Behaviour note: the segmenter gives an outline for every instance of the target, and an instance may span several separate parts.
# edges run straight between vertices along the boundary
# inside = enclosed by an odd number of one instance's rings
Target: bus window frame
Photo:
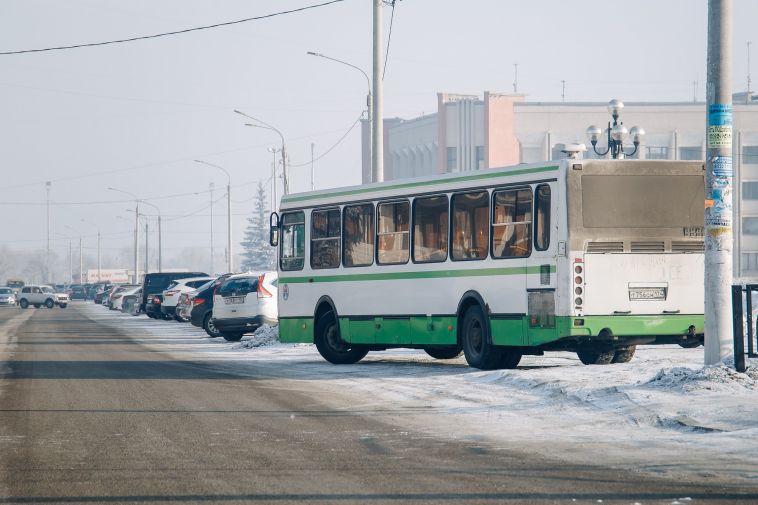
[[[295,209],[282,212],[280,220],[280,234],[283,239],[284,236],[283,229],[285,225],[284,220],[284,216],[288,214],[295,214],[300,213],[303,217],[302,225],[304,238],[303,241],[303,247],[302,266],[297,269],[284,269],[282,263],[285,258],[283,256],[284,240],[279,240],[279,270],[283,272],[300,271],[304,270],[305,264],[305,258],[308,253],[307,249],[308,243],[305,236],[307,229],[305,225],[306,223],[306,212],[302,209]],[[294,256],[291,258],[298,258]]]
[[[342,208],[338,205],[335,206],[321,207],[311,209],[310,216],[310,233],[307,241],[310,245],[308,253],[310,269],[313,270],[326,270],[337,269],[342,266],[342,244],[343,240],[342,233]],[[340,220],[338,233],[336,237],[313,238],[313,231],[314,214],[316,213],[323,212],[328,213],[336,210],[339,220]],[[334,240],[336,238],[338,242],[337,249],[337,262],[336,266],[316,267],[313,263],[313,249],[312,245],[314,241]],[[327,232],[328,230],[329,224],[327,220]]]
[[[449,216],[448,257],[450,261],[459,262],[481,261],[490,258],[492,239],[492,196],[494,189],[490,187],[480,187],[482,188],[467,189],[457,192],[451,192],[449,198]],[[454,219],[453,203],[456,196],[470,194],[481,193],[483,192],[487,194],[488,206],[488,242],[485,256],[474,258],[466,258],[456,259],[453,254],[453,249],[455,240],[453,231]]]
[[[530,258],[535,249],[533,246],[534,224],[534,189],[531,184],[519,184],[514,186],[496,187],[492,187],[490,198],[490,232],[491,236],[489,248],[489,253],[492,260],[514,260]],[[532,225],[532,229],[529,234],[530,238],[530,246],[528,255],[520,256],[504,256],[500,257],[495,255],[493,250],[494,244],[494,231],[495,225],[494,221],[495,205],[495,201],[496,193],[506,191],[518,191],[527,189],[531,192],[532,200],[532,220],[528,223]],[[523,223],[505,223],[502,225],[514,224],[525,224]]]
[[[549,183],[538,183],[533,190],[533,217],[532,221],[534,225],[533,228],[533,243],[535,251],[542,252],[549,250],[551,243],[552,228],[551,223],[553,211],[553,206],[552,189]],[[548,211],[546,243],[544,248],[539,248],[537,245],[537,204],[538,200],[537,195],[541,187],[547,187],[549,192]]]
[[[341,266],[344,268],[355,268],[370,267],[375,265],[376,257],[375,259],[376,254],[372,254],[370,263],[358,265],[348,265],[345,261],[345,235],[345,212],[348,207],[358,207],[367,205],[371,205],[372,209],[372,225],[374,229],[372,234],[374,239],[373,249],[376,253],[377,247],[376,241],[377,239],[376,233],[377,219],[376,203],[373,201],[365,201],[363,202],[350,203],[342,205],[342,216],[341,231],[342,235],[341,244],[341,253],[342,259]]]
[[[375,242],[374,247],[375,251],[374,256],[376,266],[389,266],[406,265],[410,262],[411,254],[411,236],[412,238],[411,220],[412,216],[411,211],[411,204],[410,199],[406,197],[407,198],[395,198],[387,200],[377,200],[375,206]],[[382,205],[398,204],[399,203],[404,203],[408,204],[408,242],[409,246],[408,251],[408,257],[405,262],[383,263],[379,261],[379,222],[380,216],[379,207]]]
[[[451,209],[451,194],[447,193],[438,193],[436,194],[425,194],[413,197],[413,200],[411,204],[410,215],[411,220],[410,227],[410,259],[413,264],[428,264],[443,263],[451,259],[450,250],[451,223],[450,219]],[[416,235],[415,232],[415,217],[416,201],[419,199],[425,199],[441,197],[442,196],[446,197],[447,201],[447,210],[448,214],[447,225],[447,236],[448,246],[445,251],[446,256],[443,260],[427,261],[417,261],[414,256],[415,240]]]

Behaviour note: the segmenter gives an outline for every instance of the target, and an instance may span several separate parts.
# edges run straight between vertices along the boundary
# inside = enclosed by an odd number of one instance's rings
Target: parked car
[[[216,279],[200,287],[194,297],[192,303],[192,309],[190,315],[190,321],[193,326],[202,327],[210,337],[216,338],[221,336],[213,323],[212,316],[214,301],[214,294],[216,289],[233,274],[224,274]]]
[[[148,317],[156,319],[163,319],[164,316],[161,310],[162,300],[162,294],[154,294],[149,296],[147,301],[145,305],[145,313]]]
[[[142,287],[139,285],[128,285],[127,284],[116,287],[109,296],[108,307],[111,310],[121,310],[122,298],[125,293],[134,290],[140,289]]]
[[[80,285],[73,285],[69,287],[68,293],[71,300],[86,300],[87,296],[86,295],[86,290],[84,286]]]
[[[162,311],[166,319],[176,318],[176,306],[178,302],[180,294],[186,292],[193,290],[214,279],[213,277],[205,276],[200,277],[194,277],[178,279],[174,280],[162,293]]]
[[[8,287],[0,287],[0,305],[16,305],[16,297],[14,293],[12,288]]]
[[[69,298],[67,294],[63,293],[55,293],[54,289],[50,286],[44,285],[40,286],[34,285],[26,285],[21,290],[18,296],[18,302],[21,308],[26,309],[30,304],[36,308],[44,306],[51,309],[56,306],[62,308],[66,308]]]
[[[141,297],[141,291],[142,289],[141,286],[134,290],[126,291],[122,297],[121,307],[121,311],[125,313],[129,313],[133,315],[139,314],[139,308]]]
[[[192,307],[192,301],[197,291],[198,290],[194,289],[193,290],[179,294],[179,300],[176,306],[175,319],[181,322],[185,322],[189,321],[190,314]]]
[[[276,271],[257,274],[249,273],[230,276],[217,290],[214,296],[213,323],[218,331],[225,340],[232,341],[239,341],[245,333],[252,333],[264,323],[274,325],[278,325],[277,296],[278,275]]]
[[[176,279],[185,279],[187,278],[207,276],[205,272],[161,272],[157,273],[149,273],[144,276],[142,294],[142,298],[140,304],[140,310],[149,314],[146,306],[151,295],[160,294]]]
[[[97,287],[93,300],[95,304],[103,304],[103,298],[106,294],[113,286],[109,284],[101,285],[98,289]]]

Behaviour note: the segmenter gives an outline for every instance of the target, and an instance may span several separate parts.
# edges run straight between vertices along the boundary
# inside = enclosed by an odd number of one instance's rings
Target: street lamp
[[[111,187],[107,187],[108,190],[114,191],[126,194],[133,197],[136,205],[135,212],[134,246],[134,269],[133,284],[139,284],[139,276],[138,272],[139,268],[139,204],[140,200],[134,193]]]
[[[82,240],[82,236],[80,232],[76,229],[68,225],[64,225],[64,227],[69,229],[73,231],[79,235],[79,278],[78,283],[81,284],[83,283],[82,279],[83,275],[83,259]]]
[[[142,199],[142,203],[150,206],[156,209],[158,213],[157,221],[158,225],[158,272],[162,272],[162,235],[161,212],[159,207],[147,201],[143,200]],[[145,216],[145,214],[142,215]]]
[[[369,130],[369,138],[372,139],[372,114],[371,112],[373,104],[373,100],[371,88],[371,84],[368,74],[360,68],[350,63],[319,53],[308,51],[306,54],[322,58],[342,64],[355,69],[364,75],[367,83],[367,97],[366,101],[367,107],[367,118]],[[372,152],[371,161],[371,173],[373,178],[374,157]]]
[[[234,112],[254,121],[261,124],[254,124],[246,123],[245,126],[246,126],[268,129],[277,133],[280,137],[281,141],[281,145],[283,172],[283,177],[284,193],[285,195],[289,194],[289,188],[288,183],[289,181],[287,169],[287,157],[284,137],[281,131],[269,124],[261,120],[235,109]]]
[[[605,156],[610,152],[613,159],[623,158],[627,156],[633,156],[637,151],[645,132],[643,128],[635,126],[630,131],[619,121],[620,113],[624,106],[623,102],[614,98],[608,104],[608,110],[613,119],[613,124],[608,123],[607,134],[607,149],[603,152],[597,151],[597,144],[603,132],[599,127],[592,125],[587,128],[586,134],[593,147],[594,152],[600,156]],[[623,141],[631,134],[634,150],[630,153],[626,153],[623,148]]]
[[[217,168],[224,172],[227,178],[227,233],[228,237],[227,244],[227,268],[230,273],[234,271],[233,263],[232,244],[232,232],[231,209],[231,178],[229,172],[224,168],[215,164],[201,160],[195,160],[195,162],[201,164]]]
[[[100,229],[98,225],[86,219],[81,219],[82,222],[89,224],[93,226],[97,229],[97,271],[98,269],[97,280],[99,284],[101,281],[101,234]]]
[[[273,154],[272,173],[272,199],[271,206],[272,212],[277,211],[276,202],[277,198],[277,194],[276,187],[277,189],[276,170],[276,154],[282,151],[274,147],[270,147],[266,149],[268,152]]]

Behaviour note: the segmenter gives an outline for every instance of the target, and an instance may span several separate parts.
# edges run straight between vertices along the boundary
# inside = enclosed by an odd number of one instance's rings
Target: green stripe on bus
[[[470,181],[484,180],[501,177],[508,177],[520,175],[544,172],[549,172],[559,170],[558,166],[543,167],[515,170],[507,172],[496,171],[473,175],[461,176],[427,181],[423,181],[359,189],[338,191],[331,193],[312,195],[293,195],[285,196],[281,199],[282,204],[287,203],[347,196],[373,192],[428,186]]]
[[[421,279],[471,277],[508,275],[541,274],[541,266],[495,268],[428,271],[414,271],[356,274],[310,276],[304,277],[279,277],[279,283],[304,283],[343,282],[368,281],[402,280]],[[555,273],[556,265],[550,265],[550,272]]]

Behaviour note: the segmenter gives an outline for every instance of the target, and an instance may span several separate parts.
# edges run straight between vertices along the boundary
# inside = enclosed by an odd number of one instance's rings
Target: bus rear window
[[[581,180],[582,188],[582,219],[584,228],[674,228],[702,226],[704,219],[704,180],[702,176],[676,175],[584,175]]]

